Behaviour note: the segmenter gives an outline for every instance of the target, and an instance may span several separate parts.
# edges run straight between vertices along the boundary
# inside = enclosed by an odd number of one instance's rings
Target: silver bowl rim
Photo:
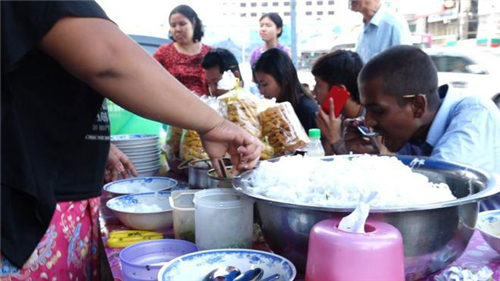
[[[456,171],[471,173],[486,179],[486,185],[484,189],[474,194],[453,200],[426,204],[420,204],[404,207],[399,206],[379,208],[370,208],[371,213],[405,212],[414,211],[420,211],[444,208],[449,207],[453,207],[477,202],[490,196],[500,193],[500,176],[496,174],[487,172],[464,164],[451,161],[446,161],[429,157],[398,155],[379,155],[382,156],[393,156],[399,159],[409,162],[423,160],[424,166],[417,164],[414,168],[425,167],[426,163],[430,163],[433,165],[440,165],[446,167],[446,171],[458,170]],[[290,203],[282,200],[272,199],[248,190],[246,185],[243,180],[249,176],[252,170],[244,172],[233,178],[233,188],[237,191],[259,201],[263,201],[272,204],[292,208],[298,208],[316,211],[341,212],[352,212],[354,207],[333,207],[321,206],[310,204]],[[362,155],[358,154],[352,154],[350,155],[338,155],[323,157],[320,159],[328,161],[336,157],[358,157]],[[264,161],[277,161],[279,157]]]

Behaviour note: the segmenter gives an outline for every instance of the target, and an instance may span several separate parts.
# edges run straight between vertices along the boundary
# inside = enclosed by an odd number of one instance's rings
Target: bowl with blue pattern
[[[119,195],[132,194],[140,193],[153,192],[165,190],[169,190],[177,185],[177,181],[171,178],[165,177],[136,177],[114,181],[104,185],[103,190],[110,194],[109,198],[115,197]]]
[[[492,210],[490,211],[485,211],[478,214],[478,220],[476,224],[476,228],[480,231],[484,239],[496,252],[500,254],[500,210]]]
[[[174,281],[178,280],[187,281],[203,281],[208,274],[213,270],[217,268],[224,268],[228,266],[233,266],[239,269],[243,273],[251,269],[259,268],[263,270],[263,278],[276,274],[281,275],[279,280],[288,281],[293,281],[296,275],[296,268],[289,260],[281,256],[268,252],[246,249],[217,249],[213,250],[200,251],[188,254],[175,258],[163,266],[158,274],[158,281]]]
[[[171,195],[170,191],[160,191],[154,192],[124,195],[113,198],[106,202],[107,208],[111,209],[121,222],[132,229],[143,230],[158,230],[170,227],[173,225],[172,210],[169,201]]]

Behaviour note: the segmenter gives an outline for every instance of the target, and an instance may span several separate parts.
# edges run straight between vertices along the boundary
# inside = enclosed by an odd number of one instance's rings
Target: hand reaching
[[[253,168],[259,159],[262,148],[262,143],[256,138],[240,127],[226,120],[222,120],[216,127],[201,135],[202,140],[205,150],[211,159],[213,167],[219,167],[218,163],[216,163],[216,159],[223,158],[226,153],[230,154],[233,169],[232,171],[234,175],[240,171]],[[220,176],[220,170],[217,170]]]
[[[137,172],[133,164],[123,152],[119,150],[120,149],[111,143],[110,146],[108,158],[106,165],[104,179],[105,183],[117,180],[120,173],[124,179],[133,176],[138,176]]]

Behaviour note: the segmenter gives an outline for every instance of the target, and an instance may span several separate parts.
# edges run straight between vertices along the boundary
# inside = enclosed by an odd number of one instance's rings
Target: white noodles
[[[292,203],[311,204],[318,206],[341,207],[354,207],[358,204],[361,193],[367,194],[372,191],[376,191],[378,195],[369,203],[373,207],[405,207],[418,204],[434,203],[456,199],[452,194],[448,186],[444,183],[432,183],[425,175],[414,172],[395,157],[363,155],[358,157],[336,157],[331,161],[324,161],[318,158],[298,156],[282,157],[278,162],[262,162],[249,179],[252,191],[270,198]]]

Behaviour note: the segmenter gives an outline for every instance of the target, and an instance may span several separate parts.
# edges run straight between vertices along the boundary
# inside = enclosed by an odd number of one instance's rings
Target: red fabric
[[[202,59],[211,48],[211,47],[202,44],[201,51],[196,55],[190,55],[179,53],[173,43],[160,46],[154,55],[154,58],[160,62],[171,74],[190,90],[195,92],[199,95],[204,95],[208,94],[208,86],[205,81],[205,74],[201,64]]]
[[[98,248],[99,230],[99,217],[100,197],[95,197],[86,200],[58,202],[49,227],[33,253],[22,269],[18,269],[0,254],[0,281],[8,281],[67,280],[82,281],[89,280],[96,281],[100,280],[100,274]]]

